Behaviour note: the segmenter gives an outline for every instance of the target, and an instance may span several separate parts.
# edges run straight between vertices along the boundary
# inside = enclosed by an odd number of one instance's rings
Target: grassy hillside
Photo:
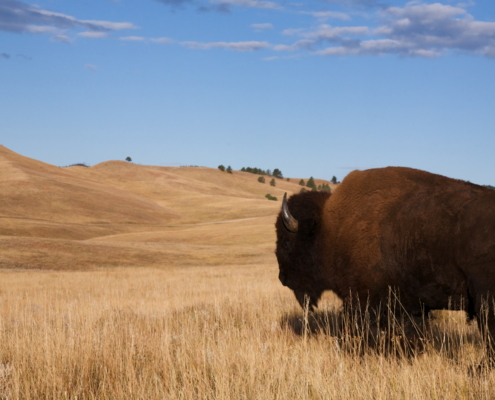
[[[61,168],[25,157],[0,145],[0,244],[3,250],[0,256],[0,268],[81,269],[110,266],[150,266],[217,265],[238,260],[242,265],[263,261],[275,262],[273,252],[275,243],[274,222],[284,193],[298,192],[301,188],[295,179],[289,181],[277,179],[276,187],[257,182],[258,176],[245,172],[235,171],[232,175],[217,169],[198,167],[162,167],[138,165],[122,161],[107,161],[91,167],[76,166]],[[269,201],[264,197],[268,192],[280,201]]]

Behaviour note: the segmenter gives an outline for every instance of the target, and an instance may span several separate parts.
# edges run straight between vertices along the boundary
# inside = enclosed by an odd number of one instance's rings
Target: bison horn
[[[292,232],[296,233],[298,230],[298,222],[290,213],[287,202],[287,193],[284,194],[284,195],[282,207],[282,215],[284,224],[287,229]]]

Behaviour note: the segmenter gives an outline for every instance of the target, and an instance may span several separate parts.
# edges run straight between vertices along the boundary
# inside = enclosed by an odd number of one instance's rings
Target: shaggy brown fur
[[[387,303],[390,289],[399,293],[401,304],[410,315],[419,316],[434,309],[461,308],[467,312],[469,317],[481,317],[483,300],[493,304],[495,289],[495,190],[410,168],[389,167],[350,173],[332,195],[320,192],[307,192],[292,196],[288,202],[290,213],[299,221],[299,230],[295,233],[287,231],[280,214],[276,223],[277,237],[276,253],[279,264],[281,282],[293,290],[299,303],[303,306],[305,295],[309,296],[311,306],[316,306],[323,291],[332,290],[346,302],[350,302],[350,292],[357,297],[362,307],[366,304],[376,308]],[[491,317],[485,322],[492,337],[495,337],[495,318]]]

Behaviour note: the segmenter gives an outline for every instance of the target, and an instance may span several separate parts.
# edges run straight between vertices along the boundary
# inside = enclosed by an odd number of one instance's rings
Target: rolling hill
[[[274,222],[280,208],[280,201],[284,192],[292,193],[300,191],[299,179],[284,180],[278,179],[276,187],[257,182],[258,175],[237,171],[231,174],[215,169],[200,167],[164,167],[139,165],[121,161],[107,161],[91,167],[74,166],[62,168],[24,157],[0,145],[0,264],[1,268],[78,269],[118,266],[142,266],[165,267],[201,265],[246,264],[275,261],[273,253],[275,243]],[[264,197],[268,193],[278,197],[279,201],[269,201]],[[328,181],[316,180],[319,185]]]

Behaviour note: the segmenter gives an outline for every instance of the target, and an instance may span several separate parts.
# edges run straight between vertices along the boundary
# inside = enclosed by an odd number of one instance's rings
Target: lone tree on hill
[[[333,176],[331,180],[332,183],[335,184],[337,183],[337,180],[336,176]]]
[[[271,181],[270,182],[271,187],[272,186],[276,186],[276,183],[274,178],[273,177]]]
[[[257,180],[259,181],[257,182],[264,183],[265,183],[265,178],[263,176],[259,176]]]
[[[230,165],[229,165],[226,170],[226,172],[232,174],[232,169]]]
[[[225,167],[223,165],[219,165],[218,168],[220,171],[225,171]]]
[[[303,179],[302,178],[299,182],[299,185],[304,186],[305,186],[305,183]]]
[[[281,170],[280,170],[277,168],[275,168],[272,173],[272,177],[273,176],[276,178],[281,178],[279,179],[283,178],[283,174],[282,174]]]
[[[127,156],[125,160],[128,162],[132,162],[131,156],[130,158],[128,155],[128,158]]]

